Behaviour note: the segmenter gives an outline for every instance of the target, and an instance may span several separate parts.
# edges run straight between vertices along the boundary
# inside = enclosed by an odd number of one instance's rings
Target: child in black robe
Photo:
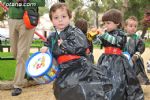
[[[79,28],[85,35],[87,39],[88,45],[88,49],[87,47],[86,54],[87,52],[86,56],[88,60],[89,61],[93,63],[94,63],[93,49],[93,45],[92,41],[90,41],[87,37],[88,32],[87,34],[88,28],[88,22],[84,19],[79,19],[75,22],[75,26]]]
[[[136,76],[131,68],[131,67],[126,57],[122,53],[122,51],[125,46],[126,42],[126,38],[125,33],[121,30],[122,16],[121,12],[119,10],[115,9],[112,9],[104,13],[103,17],[102,15],[102,21],[104,22],[103,31],[102,29],[98,29],[98,30],[100,34],[96,37],[98,38],[101,44],[104,48],[104,52],[100,57],[98,61],[98,65],[97,65],[100,70],[104,72],[104,73],[111,81],[113,85],[113,87],[112,91],[107,92],[106,94],[108,98],[108,100],[144,100],[144,95],[142,89]]]
[[[125,28],[124,28],[127,34],[127,42],[125,48],[124,52],[125,51],[126,51],[130,54],[132,62],[133,62],[133,70],[136,74],[136,75],[138,78],[141,84],[144,84],[149,85],[150,83],[150,82],[147,76],[145,71],[143,57],[142,59],[141,55],[145,50],[145,45],[143,40],[136,34],[138,23],[137,18],[133,16],[130,16],[125,22]]]
[[[66,4],[62,3],[55,3],[50,9],[49,15],[52,22],[56,29],[56,32],[51,33],[48,39],[46,44],[45,42],[45,46],[41,48],[41,52],[45,52],[49,49],[52,53],[54,57],[57,61],[59,65],[60,72],[57,78],[54,83],[54,94],[56,98],[56,100],[106,100],[105,95],[106,92],[110,90],[113,87],[107,77],[105,77],[101,71],[97,69],[96,68],[92,63],[89,63],[85,56],[87,47],[88,47],[85,35],[84,35],[80,29],[70,26],[71,14],[71,13]]]

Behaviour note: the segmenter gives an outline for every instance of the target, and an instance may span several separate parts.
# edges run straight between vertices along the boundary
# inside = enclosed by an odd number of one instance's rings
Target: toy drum
[[[54,80],[57,76],[59,72],[58,64],[57,63],[55,59],[53,58],[51,53],[45,53],[37,52],[32,55],[31,56],[27,61],[26,64],[26,70],[27,74],[31,77],[36,81],[41,84],[49,83],[50,82]]]

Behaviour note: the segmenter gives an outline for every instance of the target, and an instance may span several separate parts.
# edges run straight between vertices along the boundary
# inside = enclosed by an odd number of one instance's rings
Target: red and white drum
[[[51,53],[45,53],[37,52],[32,55],[30,57],[27,61],[26,64],[26,70],[27,74],[31,77],[36,81],[41,84],[49,83],[50,82],[54,80],[57,76],[59,72],[59,70],[58,66],[57,61],[53,58]]]

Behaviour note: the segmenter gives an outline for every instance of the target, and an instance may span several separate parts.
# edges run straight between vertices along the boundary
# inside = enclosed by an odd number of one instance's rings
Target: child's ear
[[[128,27],[124,26],[124,30],[128,29],[126,28]]]
[[[121,24],[119,23],[115,25],[119,26]]]

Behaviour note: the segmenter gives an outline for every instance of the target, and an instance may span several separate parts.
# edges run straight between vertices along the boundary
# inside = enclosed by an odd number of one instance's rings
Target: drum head
[[[35,78],[43,75],[47,72],[48,72],[52,65],[53,58],[52,57],[51,53],[45,53],[37,52],[32,55],[30,57],[27,61],[26,64],[26,71],[29,75],[30,76],[34,78],[35,76]]]

